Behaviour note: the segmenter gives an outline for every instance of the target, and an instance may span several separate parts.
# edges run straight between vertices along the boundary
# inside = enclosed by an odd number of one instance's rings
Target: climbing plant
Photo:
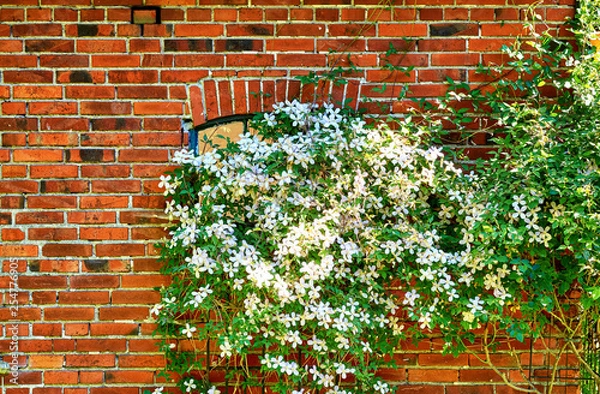
[[[295,102],[278,103],[271,112],[256,116],[249,132],[219,148],[208,140],[203,154],[179,151],[174,158],[179,168],[160,179],[168,200],[166,212],[173,221],[162,248],[163,272],[173,277],[170,285],[162,289],[162,301],[153,310],[170,370],[176,373],[183,392],[219,393],[212,381],[215,369],[224,370],[237,387],[269,386],[276,393],[388,393],[393,389],[375,373],[389,364],[402,339],[419,340],[434,333],[444,339],[446,353],[469,352],[478,328],[487,352],[502,335],[522,342],[527,336],[541,337],[550,329],[559,330],[570,347],[591,379],[600,379],[583,357],[577,341],[586,320],[597,320],[600,295],[600,107],[599,56],[588,40],[592,33],[585,18],[598,10],[596,2],[588,1],[573,28],[576,39],[558,39],[552,32],[538,33],[532,23],[531,35],[504,49],[508,60],[504,65],[481,67],[489,82],[477,87],[452,82],[447,96],[436,103],[424,103],[423,112],[386,122],[368,122],[360,115],[328,105]],[[476,119],[498,148],[486,162],[452,163],[435,142],[444,137],[448,123],[460,132]],[[496,368],[507,384],[523,391],[540,392],[533,382],[517,385]]]

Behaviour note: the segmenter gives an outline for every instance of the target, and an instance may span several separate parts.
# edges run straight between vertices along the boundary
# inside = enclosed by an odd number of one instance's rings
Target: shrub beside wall
[[[3,264],[2,287],[7,289],[16,282],[20,291],[4,293],[5,303],[11,303],[10,294],[18,294],[18,315],[13,316],[9,307],[0,310],[1,319],[17,324],[19,374],[16,386],[5,376],[6,394],[80,394],[137,393],[164,384],[157,371],[165,363],[151,336],[154,326],[147,322],[150,307],[160,299],[154,288],[169,280],[159,274],[154,243],[163,236],[163,197],[158,187],[159,177],[170,166],[169,158],[184,142],[179,130],[189,84],[208,77],[256,77],[274,79],[355,64],[354,75],[366,80],[364,93],[389,107],[366,103],[367,110],[403,112],[410,104],[394,100],[404,86],[409,86],[412,96],[430,98],[444,93],[446,77],[470,83],[482,82],[473,73],[479,62],[502,62],[500,48],[522,33],[522,20],[531,1],[487,0],[408,0],[399,4],[381,4],[371,1],[228,1],[186,0],[173,7],[170,1],[55,0],[0,1],[0,127],[2,146],[0,150],[0,254]],[[505,394],[514,392],[502,385],[496,373],[469,356],[441,356],[442,342],[432,337],[416,346],[408,343],[397,357],[400,368],[383,371],[384,379],[398,383],[399,393],[453,394]],[[573,14],[574,0],[547,1],[537,9],[543,24],[558,27],[564,18]],[[132,24],[132,6],[160,6],[161,24]],[[541,371],[549,361],[542,353],[530,353],[530,342],[511,344],[524,364],[531,362]],[[485,156],[489,148],[483,133],[463,142],[472,158]],[[516,361],[506,353],[509,345],[500,348],[496,364],[503,370],[515,369]],[[1,346],[5,361],[11,362],[11,325],[4,325]],[[567,379],[564,392],[576,392]],[[16,262],[18,277],[8,275]],[[510,373],[519,380],[518,370]]]

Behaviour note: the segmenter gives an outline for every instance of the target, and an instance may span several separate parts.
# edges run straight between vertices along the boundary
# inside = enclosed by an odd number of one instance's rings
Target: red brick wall
[[[384,101],[406,83],[417,97],[442,94],[445,76],[477,83],[474,68],[479,62],[500,61],[499,48],[522,31],[522,17],[531,0],[398,0],[396,5],[367,0],[0,0],[0,164],[0,261],[4,262],[0,283],[4,290],[18,282],[19,292],[3,291],[6,304],[18,293],[18,315],[9,308],[0,308],[0,321],[18,320],[4,325],[0,353],[10,362],[12,329],[17,327],[19,374],[17,386],[5,376],[6,394],[133,394],[162,384],[156,373],[164,362],[151,337],[153,326],[147,322],[149,307],[159,300],[153,288],[163,283],[153,244],[163,236],[161,213],[163,202],[158,186],[158,177],[169,165],[169,157],[183,143],[179,129],[187,95],[186,86],[210,75],[272,78],[289,77],[347,63],[346,54],[362,70],[358,74],[373,85],[362,91]],[[442,343],[431,339],[398,355],[400,369],[384,371],[385,377],[399,384],[399,393],[454,394],[506,394],[514,392],[504,386],[495,373],[469,356],[443,357],[438,353]],[[558,24],[573,12],[574,0],[548,0],[537,10],[548,24]],[[133,5],[162,5],[162,24],[141,26],[129,23]],[[401,51],[389,59],[393,63],[415,68],[407,75],[381,71],[390,42]],[[502,353],[498,358],[500,368],[514,368],[514,360]],[[371,89],[385,81],[390,85],[384,94]],[[528,362],[529,346],[520,344],[521,357]],[[544,365],[544,357],[534,357],[535,364]]]

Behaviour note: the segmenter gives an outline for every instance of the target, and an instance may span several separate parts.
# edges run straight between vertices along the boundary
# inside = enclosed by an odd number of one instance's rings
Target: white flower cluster
[[[473,275],[487,267],[484,261],[469,255],[474,239],[472,229],[479,225],[486,207],[463,192],[443,189],[447,181],[464,175],[445,159],[439,147],[423,147],[407,124],[394,131],[386,125],[368,128],[365,122],[327,104],[323,107],[295,102],[278,104],[254,126],[266,134],[246,133],[226,148],[196,156],[186,151],[176,153],[175,162],[183,165],[182,176],[194,179],[193,185],[180,178],[162,177],[165,194],[173,198],[165,212],[179,223],[171,230],[168,248],[180,254],[181,270],[189,285],[179,290],[178,309],[163,304],[153,310],[167,320],[182,313],[211,312],[218,316],[221,358],[245,354],[255,344],[266,345],[270,352],[261,357],[262,368],[312,390],[350,394],[355,391],[345,382],[353,375],[360,390],[385,394],[392,389],[369,373],[357,373],[356,366],[347,363],[349,358],[363,359],[370,354],[380,355],[381,337],[393,342],[405,334],[404,324],[395,313],[403,306],[421,330],[444,326],[456,315],[475,327],[481,317],[486,317],[486,290],[503,302],[508,297],[501,280],[507,276],[506,266],[491,272],[485,288],[472,286]],[[459,240],[447,249],[444,235],[436,229],[456,226]],[[301,365],[284,349],[300,350],[313,361]],[[400,300],[386,288],[396,280],[402,281],[404,294]],[[419,222],[423,213],[434,211],[439,218],[439,226]],[[187,322],[180,334],[190,338],[202,334]],[[444,197],[447,203],[432,207],[432,198]],[[373,368],[380,358],[373,356],[363,369]],[[190,201],[179,204],[183,195]]]

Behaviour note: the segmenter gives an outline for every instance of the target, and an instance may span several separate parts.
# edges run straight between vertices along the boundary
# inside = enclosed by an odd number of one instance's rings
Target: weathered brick
[[[79,170],[77,166],[69,165],[32,165],[30,168],[30,177],[35,179],[36,178],[77,178]]]
[[[42,248],[42,255],[49,257],[79,256],[83,257],[92,255],[92,246],[85,244],[75,244],[59,243],[55,244],[47,243]]]
[[[145,246],[142,244],[107,244],[105,243],[103,244],[96,245],[96,255],[99,256],[143,256],[145,253]]]
[[[141,182],[138,180],[121,180],[92,180],[91,183],[92,187],[92,191],[96,193],[137,193],[141,191]]]
[[[114,288],[119,286],[120,280],[119,276],[113,275],[82,275],[78,276],[72,277],[70,282],[73,289],[78,289],[83,288],[87,289],[94,288],[100,289],[105,288]]]
[[[77,229],[73,228],[29,228],[28,231],[28,236],[30,240],[51,240],[55,241],[70,240],[77,240]]]
[[[73,196],[30,196],[27,201],[28,208],[39,209],[67,208],[77,208],[77,198]]]
[[[41,52],[64,53],[73,53],[75,49],[75,45],[73,40],[66,40],[62,39],[50,40],[46,39],[46,40],[29,39],[25,41],[25,52]]]
[[[71,355],[66,355],[66,364],[65,362],[66,367],[76,367],[80,368],[99,367],[114,367],[116,363],[115,355],[109,354],[90,354],[80,355],[75,354]]]

